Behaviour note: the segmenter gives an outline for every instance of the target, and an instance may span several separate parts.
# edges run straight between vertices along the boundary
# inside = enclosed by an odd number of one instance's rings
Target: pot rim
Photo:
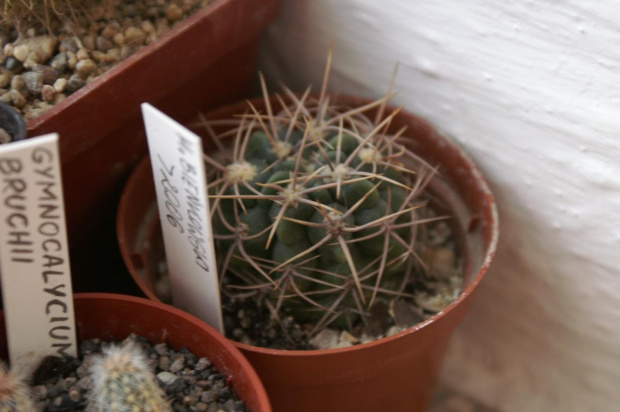
[[[250,345],[231,340],[234,345],[246,352],[252,352],[263,355],[280,356],[289,358],[302,357],[316,357],[331,356],[363,350],[369,350],[378,346],[399,340],[420,330],[426,329],[455,310],[458,306],[472,295],[484,277],[495,255],[499,238],[499,216],[496,202],[486,179],[479,168],[468,154],[451,138],[442,133],[436,132],[436,137],[443,140],[448,147],[456,152],[462,159],[471,173],[477,185],[485,195],[490,213],[488,223],[491,227],[491,235],[487,246],[484,250],[484,258],[479,270],[471,279],[458,297],[440,312],[412,327],[388,337],[384,337],[373,341],[341,348],[302,350],[295,350],[273,349]],[[148,153],[138,164],[135,170],[128,180],[120,200],[117,219],[117,231],[119,239],[119,244],[125,244],[125,233],[121,220],[122,211],[127,207],[130,188],[136,185],[139,174],[135,172],[147,168],[150,160]],[[234,108],[238,106],[245,108],[248,101],[258,107],[265,101],[263,97],[256,98],[235,102],[211,111],[204,117],[208,119],[224,118],[223,114],[235,113]],[[144,283],[140,277],[130,265],[131,261],[126,248],[121,247],[123,257],[134,280],[149,298],[159,300],[150,289],[145,287]],[[330,93],[329,96],[333,97],[335,101],[368,103],[375,100],[368,98],[343,94]],[[409,116],[430,129],[437,131],[435,127],[428,121],[411,112],[401,111],[398,116]],[[385,113],[390,113],[398,108],[386,104]],[[270,94],[270,101],[274,101],[279,94]]]
[[[233,382],[241,380],[245,381],[247,386],[251,388],[247,390],[247,394],[252,397],[256,407],[260,407],[261,411],[268,412],[272,411],[266,390],[261,379],[251,363],[248,360],[240,351],[236,345],[213,327],[191,314],[175,307],[159,301],[134,296],[112,293],[90,292],[84,293],[75,293],[72,298],[76,301],[101,301],[109,303],[120,302],[127,302],[148,307],[157,310],[165,311],[190,323],[193,328],[199,329],[208,334],[215,343],[210,346],[219,346],[221,353],[226,353],[226,357],[218,356],[218,361],[224,363],[224,359],[228,358],[228,365],[226,369],[230,370],[234,369],[242,373],[233,376]],[[246,404],[249,402],[240,397]],[[231,361],[238,365],[230,365]],[[243,379],[239,378],[244,375]]]

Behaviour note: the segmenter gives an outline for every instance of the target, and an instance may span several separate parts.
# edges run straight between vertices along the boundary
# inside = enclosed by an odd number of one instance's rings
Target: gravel
[[[211,0],[127,0],[111,2],[111,7],[94,7],[87,17],[78,17],[76,28],[69,31],[74,22],[65,26],[52,36],[45,30],[29,29],[20,37],[14,32],[7,36],[0,36],[0,101],[9,104],[18,110],[27,121],[41,114],[80,89],[143,47],[155,41],[161,36],[194,12],[207,5]]]
[[[373,306],[368,309],[368,315],[365,322],[354,324],[350,330],[342,330],[328,327],[311,336],[315,324],[301,324],[296,322],[293,316],[287,316],[287,312],[278,320],[271,320],[268,304],[259,296],[235,297],[222,294],[225,335],[232,339],[249,345],[275,349],[292,350],[327,349],[344,347],[369,342],[401,332],[434,316],[455,300],[462,290],[463,278],[463,262],[458,257],[450,227],[444,220],[425,225],[418,235],[418,254],[425,257],[426,270],[419,268],[403,291],[414,296],[413,298],[384,299],[380,297]],[[432,211],[428,211],[430,217],[435,215]]]
[[[165,391],[172,404],[172,410],[176,412],[194,411],[213,412],[248,412],[244,404],[227,384],[226,376],[219,373],[208,358],[199,358],[183,347],[179,352],[162,343],[153,345],[146,339],[133,335],[127,338],[140,343],[148,357],[159,384]],[[105,346],[113,343],[95,339],[83,341],[80,346],[80,359],[72,358],[46,357],[33,375],[32,389],[39,411],[60,412],[86,411],[95,412],[86,407],[87,400],[92,387],[92,380],[89,375],[89,365]]]

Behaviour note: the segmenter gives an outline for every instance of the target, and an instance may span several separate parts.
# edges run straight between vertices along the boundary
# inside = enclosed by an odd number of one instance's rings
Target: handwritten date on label
[[[176,305],[197,316],[221,331],[223,327],[220,304],[219,285],[217,274],[208,200],[206,190],[207,184],[200,138],[148,104],[143,104],[143,110],[160,214],[173,300]]]

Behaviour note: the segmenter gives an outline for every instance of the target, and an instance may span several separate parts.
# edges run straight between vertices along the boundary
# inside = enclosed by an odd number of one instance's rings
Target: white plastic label
[[[212,230],[206,190],[207,184],[200,138],[150,105],[144,103],[142,107],[155,183],[173,300],[176,306],[200,318],[221,332],[223,328],[219,288]]]
[[[24,368],[30,372],[46,355],[64,355],[77,356],[76,334],[62,185],[58,148],[58,136],[53,134],[0,146],[0,268],[2,292],[11,368]]]

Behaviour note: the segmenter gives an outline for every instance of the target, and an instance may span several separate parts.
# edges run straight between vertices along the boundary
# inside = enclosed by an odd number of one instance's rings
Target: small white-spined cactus
[[[148,365],[147,358],[138,345],[131,340],[121,345],[111,346],[103,350],[103,355],[97,358],[93,363],[90,370],[93,381],[93,389],[89,402],[91,408],[100,412],[163,412],[172,411],[172,407],[166,399],[163,391],[158,385],[156,378]]]
[[[28,385],[24,381],[24,380],[7,370],[3,364],[0,364],[0,412],[21,412],[34,411],[35,409],[34,405]]]

